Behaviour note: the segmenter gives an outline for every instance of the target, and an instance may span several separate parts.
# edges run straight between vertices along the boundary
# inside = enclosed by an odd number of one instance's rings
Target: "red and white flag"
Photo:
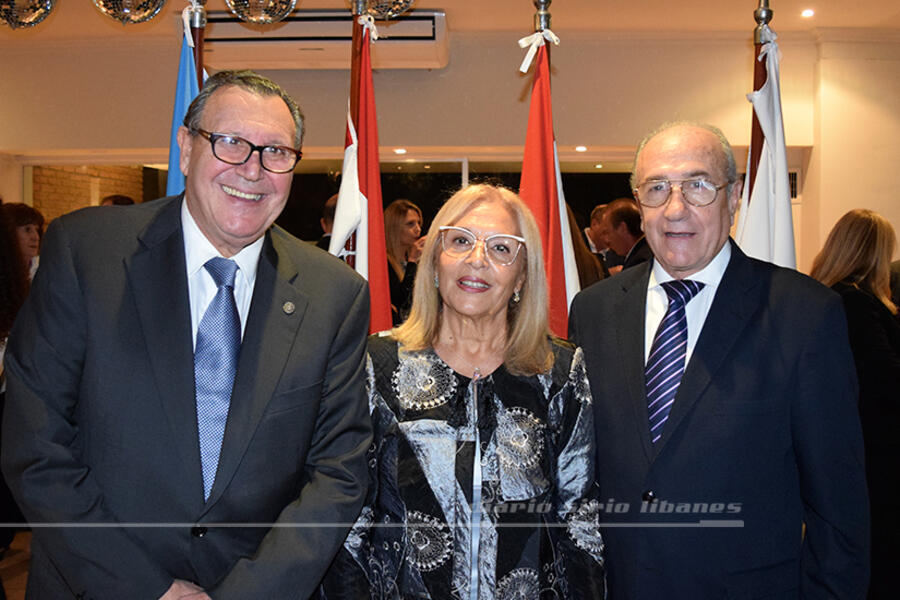
[[[379,148],[370,49],[371,40],[378,39],[372,17],[359,17],[354,23],[353,63],[351,88],[342,174],[329,252],[344,259],[369,281],[371,315],[370,320],[370,333],[390,329],[392,325],[383,214],[379,159]]]
[[[752,152],[748,154],[747,176],[740,205],[740,211],[736,233],[736,241],[743,251],[750,256],[788,268],[796,268],[795,250],[786,146],[780,96],[779,53],[774,32],[767,26],[763,24],[761,39],[763,43],[758,60],[766,60],[766,80],[760,89],[747,95],[759,122],[763,135],[762,148],[751,193],[749,180],[751,169]]]
[[[558,44],[558,38],[548,29],[519,40],[520,47],[529,46],[529,52],[519,70],[526,72],[533,58],[536,63],[519,191],[519,195],[534,214],[541,234],[549,292],[549,316],[551,333],[564,338],[568,335],[568,308],[574,296],[580,288],[565,203],[553,126],[550,81],[549,49],[544,39]]]

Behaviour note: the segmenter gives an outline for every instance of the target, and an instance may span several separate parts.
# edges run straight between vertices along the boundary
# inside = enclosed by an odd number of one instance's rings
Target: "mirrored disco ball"
[[[7,23],[12,29],[16,29],[20,27],[32,27],[43,21],[55,7],[55,0],[0,0],[0,19]]]
[[[95,5],[102,13],[123,24],[130,24],[139,23],[150,20],[158,14],[165,3],[165,0],[93,0]]]
[[[259,24],[271,24],[282,20],[293,10],[296,4],[296,0],[225,0],[230,11],[244,22]]]
[[[394,18],[398,16],[408,9],[414,0],[369,0],[367,4],[367,13],[376,19],[382,20]]]

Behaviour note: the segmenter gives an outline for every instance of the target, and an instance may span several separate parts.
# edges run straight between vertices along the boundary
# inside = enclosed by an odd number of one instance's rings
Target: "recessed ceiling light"
[[[600,163],[596,163],[598,164],[595,164],[595,168],[598,169],[602,169],[603,167],[604,166]]]
[[[812,9],[805,9],[801,11],[801,16],[804,18],[810,18],[814,16],[816,12]]]
[[[424,164],[424,169],[428,170],[429,168],[430,170],[431,166],[427,164],[425,166]]]
[[[407,150],[404,148],[395,148],[393,151],[394,153],[399,155],[403,155],[407,153]]]
[[[588,147],[584,146],[579,145],[581,146],[576,146],[575,149],[576,152],[586,152]]]

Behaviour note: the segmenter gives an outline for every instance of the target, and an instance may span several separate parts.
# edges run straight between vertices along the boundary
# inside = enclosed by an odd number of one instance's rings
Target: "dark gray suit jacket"
[[[338,260],[274,227],[266,233],[244,337],[216,480],[208,502],[203,499],[194,390],[191,328],[180,213],[180,196],[131,207],[87,209],[54,220],[45,236],[41,268],[11,336],[7,357],[8,388],[3,437],[3,470],[29,521],[80,525],[34,528],[29,598],[158,598],[176,578],[197,582],[216,599],[305,598],[311,594],[360,510],[366,487],[365,451],[372,437],[364,387],[364,357],[369,303],[366,283]]]
[[[644,378],[644,337],[646,294],[652,261],[590,287],[575,298],[570,318],[570,336],[583,348],[594,401],[597,442],[597,478],[603,500],[629,507],[627,513],[605,508],[600,519],[620,525],[604,528],[609,591],[611,600],[726,598],[864,598],[868,575],[868,511],[854,369],[841,302],[837,295],[802,274],[748,258],[732,243],[732,255],[686,370],[660,441],[654,446],[650,440]]]

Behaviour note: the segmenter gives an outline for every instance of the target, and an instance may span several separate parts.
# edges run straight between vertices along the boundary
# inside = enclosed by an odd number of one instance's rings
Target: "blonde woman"
[[[421,238],[422,216],[421,210],[413,203],[404,199],[398,199],[391,203],[384,211],[385,234],[393,325],[399,325],[409,314],[412,290],[416,274],[417,264],[425,238]]]
[[[900,466],[900,328],[896,320],[897,308],[891,300],[890,267],[896,239],[892,226],[885,218],[871,210],[855,209],[842,216],[830,232],[823,248],[814,260],[811,276],[841,294],[847,318],[849,337],[856,365],[859,385],[859,401],[866,453],[866,466],[872,521],[872,566],[869,599],[896,597],[895,569],[900,557],[900,540],[896,537],[900,527],[900,503],[893,489],[894,481]]]
[[[472,185],[456,193],[437,214],[424,244],[409,318],[389,335],[370,338],[369,389],[376,435],[370,461],[373,472],[370,499],[326,583],[326,598],[604,598],[603,544],[597,522],[601,507],[595,498],[593,414],[581,351],[549,335],[546,285],[539,233],[530,212],[512,191],[488,185]]]

